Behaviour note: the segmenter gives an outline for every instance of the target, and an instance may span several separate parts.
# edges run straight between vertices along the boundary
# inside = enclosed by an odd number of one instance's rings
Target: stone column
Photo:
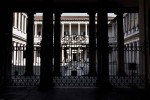
[[[43,23],[42,34],[41,49],[41,65],[40,80],[39,89],[48,89],[48,88],[53,86],[52,72],[53,64],[53,12],[47,12],[49,11],[45,12],[47,11],[43,12]]]
[[[135,62],[137,66],[137,70],[136,68],[138,74],[141,75],[142,75],[141,65],[139,65],[139,49],[140,51],[139,45],[139,41],[140,40],[136,41],[136,53]]]
[[[35,23],[34,26],[35,27],[34,29],[35,31],[34,30],[35,34],[34,32],[34,37],[37,37],[37,23]]]
[[[128,63],[131,63],[131,43],[129,43],[128,48]]]
[[[77,52],[78,56],[78,60],[81,61],[81,57],[80,48],[79,46]],[[72,57],[72,59],[73,59],[73,58]]]
[[[16,47],[16,65],[18,65],[18,48],[19,46],[17,42]]]
[[[126,62],[125,62],[127,65],[128,61],[128,55],[129,49],[128,48],[128,44],[126,44],[125,55],[126,53]]]
[[[26,18],[24,14],[23,19],[23,33],[25,33],[25,22],[26,24],[25,19]]]
[[[101,9],[98,13],[97,18],[98,18],[97,25],[97,47],[98,57],[97,55],[98,59],[98,68],[97,66],[98,72],[98,77],[97,86],[105,90],[110,88],[111,84],[110,86],[109,77],[109,57],[108,59],[109,55],[108,40],[108,25],[107,12],[105,8],[102,12]]]
[[[16,62],[16,43],[13,44],[14,48],[14,50],[13,53],[14,51],[13,56],[13,63],[15,66]]]
[[[0,47],[1,45],[0,54],[0,89],[2,85],[4,89],[4,86],[6,86],[10,79],[11,70],[12,62],[12,34],[13,18],[13,11],[11,11],[9,7],[1,6],[1,10],[0,8],[1,14],[0,19],[2,19],[1,21],[0,28],[1,26],[0,33]]]
[[[21,18],[22,16],[22,26],[21,24],[22,28],[21,31],[24,32],[24,15],[22,14]]]
[[[26,64],[26,55],[25,50],[26,52],[26,44],[24,44],[23,47],[23,58],[24,56],[23,61],[23,65],[25,66]],[[24,68],[25,71],[25,67]]]
[[[42,23],[41,26],[41,33],[40,38],[42,35]]]
[[[38,50],[37,52],[37,47],[34,47],[34,66],[36,66],[37,58],[37,54]]]
[[[135,61],[133,60],[134,58],[133,59],[134,47],[134,43],[132,41],[131,46],[131,62]]]
[[[80,23],[78,23],[78,34],[76,35],[80,35],[81,34],[80,31]]]
[[[60,39],[61,36],[60,31],[61,33],[60,28],[60,20],[61,14],[59,13],[55,13],[55,19],[54,34],[54,75],[56,76],[60,76],[60,63],[61,59],[60,61],[60,56],[61,52],[60,54],[61,50],[60,51],[61,44],[61,40],[60,42],[61,38]]]
[[[71,35],[71,23],[69,23],[69,35]]]
[[[70,62],[72,58],[72,54],[71,56],[72,52],[71,46],[68,51],[69,51],[68,56]]]
[[[21,13],[19,11],[18,14],[18,28],[20,31],[20,23],[21,25],[20,21],[21,17]]]
[[[149,69],[150,61],[150,37],[149,35],[150,31],[150,27],[149,29],[150,25],[150,1],[148,0],[139,0],[139,31],[140,29],[139,36],[139,45],[141,50],[139,56],[140,59],[138,60],[141,62],[139,62],[141,66],[141,70],[143,70],[142,75],[144,72],[145,78],[145,82],[146,84],[145,86],[148,90],[150,86],[149,78],[150,80],[150,67]]]
[[[33,30],[34,18],[34,14],[35,13],[31,12],[26,13],[28,14],[28,18],[27,31],[27,39],[26,54],[26,70],[25,75],[28,76],[32,76],[33,74],[33,49],[34,51],[33,44],[34,39],[33,36]]]
[[[64,23],[62,23],[62,32],[61,39],[64,38]]]
[[[112,39],[114,37],[115,39],[114,29],[115,31],[114,27],[115,29],[114,24],[113,22],[112,24]],[[114,38],[113,40],[115,40]]]
[[[18,51],[17,56],[18,66],[20,66],[20,59],[21,61],[20,56],[20,48],[21,44],[19,42],[18,44],[18,48],[17,53]]]
[[[139,66],[139,53],[140,49],[139,45],[139,41],[137,41],[137,54],[136,61]]]
[[[17,28],[17,13],[15,11],[14,15],[15,13],[14,25],[15,28]]]
[[[117,15],[117,32],[118,32],[117,36],[117,40],[118,46],[117,44],[118,48],[118,75],[121,76],[125,76],[126,75],[124,71],[124,40],[123,25],[123,13],[122,12],[118,12]]]
[[[95,33],[96,35],[95,30],[95,13],[94,12],[90,12],[89,15],[89,76],[95,76],[96,74],[96,40]]]
[[[24,23],[25,21],[24,26],[24,32],[27,33],[27,29],[26,31],[27,27],[27,17],[25,17]]]
[[[87,49],[86,48],[82,49],[84,50],[84,61],[88,62],[87,61]]]
[[[61,56],[62,60],[62,64],[64,61],[64,47],[62,47],[62,54]]]
[[[85,35],[87,38],[87,22],[85,25]]]
[[[21,66],[23,66],[23,44],[21,44],[21,49],[20,47],[21,53],[20,52],[21,55]]]
[[[132,51],[133,49],[132,54],[132,62],[135,63],[135,49],[136,51],[135,47],[136,49],[135,44],[133,41]]]

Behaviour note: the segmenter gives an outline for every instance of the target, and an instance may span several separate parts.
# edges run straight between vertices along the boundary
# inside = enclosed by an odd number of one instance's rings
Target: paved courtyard
[[[0,93],[0,100],[150,100],[149,93],[144,90],[140,90],[122,89],[113,89],[108,92],[105,92],[96,88],[53,88],[49,90],[45,91],[39,91],[37,87],[8,87],[6,90]]]

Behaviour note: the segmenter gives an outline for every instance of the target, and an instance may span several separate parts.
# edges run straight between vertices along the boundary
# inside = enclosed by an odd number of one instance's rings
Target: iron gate
[[[92,86],[90,87],[96,86],[96,82],[97,78],[98,77],[88,76],[89,68],[89,49],[88,44],[89,42],[88,37],[75,35],[71,35],[73,36],[66,36],[62,38],[61,43],[62,52],[61,55],[61,59],[60,66],[61,76],[57,77],[55,76],[53,77],[53,81],[56,87],[69,87],[67,86],[75,87],[79,86],[80,87],[87,87]],[[141,88],[145,86],[145,73],[144,68],[142,65],[143,60],[140,57],[140,53],[144,52],[143,47],[137,46],[125,46],[124,49],[124,71],[126,74],[126,76],[119,76],[117,75],[118,69],[118,58],[117,60],[118,52],[118,47],[115,45],[109,45],[109,78],[110,82],[114,87],[119,88],[129,88],[136,87]],[[34,50],[34,62],[33,71],[34,75],[32,76],[27,76],[27,78],[24,74],[26,70],[26,60],[25,56],[26,46],[13,46],[12,49],[12,63],[10,79],[9,85],[12,86],[35,86],[39,84],[40,80],[40,59],[41,61],[40,54],[40,47],[35,45]]]
[[[89,73],[89,46],[88,48],[89,41],[88,36],[82,35],[65,35],[61,40],[61,60],[60,65],[61,65],[60,69],[61,73],[62,76],[58,77],[54,77],[54,83],[56,83],[56,86],[96,86],[96,83],[97,77],[93,77],[88,75]]]

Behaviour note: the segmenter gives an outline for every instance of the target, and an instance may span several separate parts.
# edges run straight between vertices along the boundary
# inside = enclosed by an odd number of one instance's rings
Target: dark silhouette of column
[[[117,44],[118,48],[118,75],[120,76],[124,76],[125,75],[124,68],[124,40],[123,25],[123,14],[124,13],[121,12],[117,13],[117,32],[118,32],[117,36],[117,40],[118,46]]]
[[[0,10],[2,15],[0,16],[1,20],[2,18],[0,26],[1,27],[0,32],[0,47],[1,45],[0,54],[0,90],[2,85],[2,89],[3,88],[6,86],[10,79],[11,71],[12,55],[12,28],[13,16],[13,12],[7,8],[1,8],[1,10]]]
[[[33,74],[33,51],[34,53],[33,49],[34,51],[33,46],[33,42],[34,40],[33,35],[33,31],[34,17],[34,13],[32,12],[27,12],[28,17],[27,28],[27,38],[26,53],[26,70],[25,75],[28,76],[32,76]]]
[[[41,65],[40,80],[39,89],[47,89],[53,86],[52,70],[53,64],[53,13],[51,12],[45,12],[47,11],[43,12],[43,25],[42,34],[41,49]]]
[[[140,52],[139,50],[139,64],[141,68],[141,70],[143,70],[145,82],[145,86],[146,90],[150,91],[148,90],[150,89],[149,76],[150,71],[149,69],[150,53],[149,55],[150,51],[149,53],[150,47],[149,48],[150,44],[150,9],[148,4],[150,4],[150,1],[148,0],[140,0],[139,3],[139,23],[138,23],[140,31],[139,34],[139,46],[140,48],[138,49],[142,49],[144,50],[141,50],[145,52]]]
[[[104,9],[98,12],[98,14],[97,19],[98,17],[97,28],[97,47],[98,51],[97,49],[98,53],[98,77],[97,86],[103,89],[106,89],[106,91],[108,87],[109,89],[111,85],[110,86],[109,77],[109,60],[108,56],[109,58],[108,45],[108,28],[107,11]]]
[[[95,30],[95,12],[90,12],[89,15],[89,76],[96,76],[96,42],[95,33],[96,35]]]
[[[61,43],[60,39],[61,41],[60,35],[61,37],[60,30],[60,16],[61,18],[60,13],[55,13],[55,19],[54,34],[54,75],[56,76],[60,76],[60,59],[61,61],[60,56],[61,58],[60,53],[61,55],[60,51],[61,53],[60,49]]]

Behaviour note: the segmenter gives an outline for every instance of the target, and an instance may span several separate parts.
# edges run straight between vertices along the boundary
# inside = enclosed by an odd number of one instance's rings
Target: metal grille
[[[89,68],[89,63],[88,56],[89,58],[88,47],[88,38],[81,36],[75,35],[74,37],[72,36],[67,36],[63,38],[62,37],[61,46],[62,50],[61,57],[62,57],[60,66],[61,64],[60,70],[62,74],[60,77],[53,77],[53,81],[55,86],[58,87],[91,87],[96,86],[97,77],[94,77],[88,76]],[[117,75],[118,71],[118,62],[117,58],[118,54],[118,47],[115,45],[109,45],[109,79],[112,85],[117,88],[130,88],[134,87],[143,88],[145,85],[145,77],[144,68],[142,65],[143,60],[140,57],[140,53],[143,52],[143,47],[135,46],[125,46],[124,49],[124,71],[126,74],[126,76],[119,76]],[[12,49],[12,60],[11,75],[9,85],[12,86],[36,86],[39,84],[40,80],[40,47],[34,47],[34,64],[33,69],[34,75],[29,77],[25,77],[24,75],[26,68],[26,62],[25,53],[26,47],[24,46],[14,46]],[[76,39],[80,37],[82,39]],[[84,52],[85,55],[81,54]],[[76,58],[74,57],[76,54]],[[68,51],[70,50],[71,52]],[[70,52],[70,57],[69,55]]]
[[[18,76],[13,75],[12,74],[11,79],[9,83],[9,85],[14,86],[37,86],[39,84],[40,80],[40,76],[39,75],[31,76],[17,75]]]
[[[61,70],[62,76],[87,76],[89,71],[89,65],[88,48],[88,37],[87,37],[84,35],[66,35],[62,38],[61,45],[62,49],[61,64]]]
[[[12,49],[12,60],[11,73],[10,78],[9,85],[14,86],[35,86],[39,84],[40,80],[40,48],[39,46],[35,46],[34,49],[34,56],[33,71],[33,76],[25,76],[26,66],[26,46],[13,46]]]
[[[110,81],[113,86],[117,87],[126,88],[135,87],[144,88],[145,86],[145,79],[144,66],[142,66],[142,62],[143,62],[141,58],[140,57],[140,52],[143,52],[143,47],[135,46],[125,46],[124,49],[124,71],[126,75],[124,76],[119,76],[118,73],[118,67],[119,69],[118,62],[118,58],[117,60],[118,53],[118,49],[117,45],[109,45],[109,71]]]
[[[59,77],[54,77],[54,80],[53,78],[54,82],[53,80],[54,83],[56,87],[95,87],[96,85],[96,83],[97,77],[93,77],[83,76],[63,76]]]

